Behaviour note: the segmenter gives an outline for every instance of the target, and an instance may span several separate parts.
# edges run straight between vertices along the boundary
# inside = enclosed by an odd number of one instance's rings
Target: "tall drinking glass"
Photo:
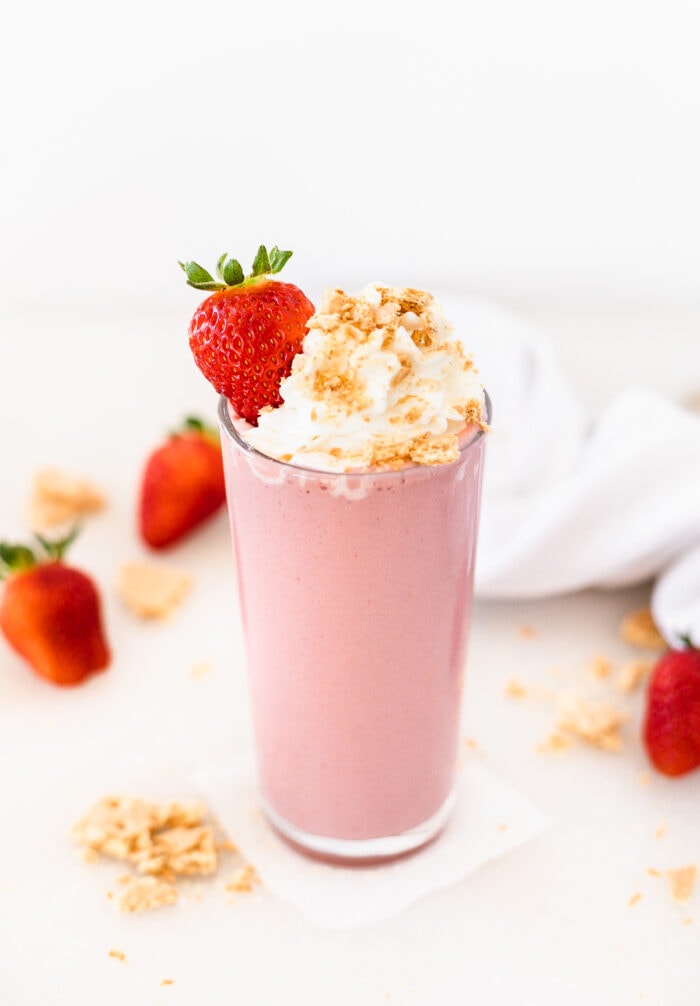
[[[423,845],[439,834],[453,804],[465,652],[470,619],[485,440],[480,428],[466,434],[457,460],[450,464],[347,474],[320,472],[271,459],[248,446],[235,427],[227,400],[221,398],[219,410],[229,513],[236,559],[262,806],[273,827],[300,850],[323,858],[359,862],[393,858]]]

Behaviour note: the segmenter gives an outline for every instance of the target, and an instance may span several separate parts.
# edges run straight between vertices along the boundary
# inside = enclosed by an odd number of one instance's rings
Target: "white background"
[[[190,360],[184,332],[197,295],[186,287],[175,261],[190,256],[211,265],[227,249],[249,263],[260,241],[295,249],[288,277],[315,292],[326,283],[352,286],[373,279],[484,295],[524,310],[554,337],[572,380],[589,403],[600,405],[631,377],[688,401],[698,392],[700,13],[695,0],[646,3],[617,0],[448,3],[258,4],[38,2],[3,11],[0,45],[0,534],[26,536],[26,501],[32,472],[48,463],[91,476],[106,492],[110,504],[75,543],[73,560],[95,576],[104,597],[114,664],[80,690],[58,692],[34,676],[4,643],[0,649],[0,1000],[3,1006],[200,1006],[329,1006],[638,1006],[697,1006],[700,977],[697,949],[700,891],[686,907],[672,903],[665,880],[647,874],[699,861],[698,776],[639,784],[649,766],[639,741],[643,695],[632,697],[620,756],[580,748],[558,761],[534,753],[551,728],[552,707],[536,700],[519,705],[503,692],[512,676],[537,690],[577,686],[596,651],[622,662],[631,655],[616,636],[621,615],[648,599],[648,585],[612,594],[593,592],[536,603],[478,603],[469,657],[464,726],[485,765],[552,816],[546,836],[381,925],[344,935],[318,929],[265,889],[227,905],[230,864],[176,910],[124,919],[104,896],[120,867],[88,867],[76,860],[67,829],[92,801],[111,789],[155,798],[188,796],[188,773],[251,744],[240,634],[233,616],[233,565],[224,515],[167,560],[196,580],[191,598],[168,625],[139,624],[121,607],[114,588],[119,563],[142,555],[132,520],[140,469],[147,451],[185,411],[214,412],[212,393]],[[196,681],[190,668],[211,660],[211,673]],[[107,957],[112,947],[125,951],[127,965]],[[529,642],[518,631],[528,623],[539,631]]]
[[[556,298],[674,304],[698,303],[700,253],[700,112],[699,9],[695,0],[557,0],[405,3],[359,0],[351,4],[211,1],[205,4],[127,0],[114,4],[39,2],[7,5],[1,30],[0,306],[57,314],[95,306],[113,315],[135,307],[160,310],[193,303],[175,264],[179,257],[213,262],[226,249],[250,262],[259,242],[295,249],[292,280],[314,276],[339,285],[375,278],[441,288],[454,287],[508,299]]]

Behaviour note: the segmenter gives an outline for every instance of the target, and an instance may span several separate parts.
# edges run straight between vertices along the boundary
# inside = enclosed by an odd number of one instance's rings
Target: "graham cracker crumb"
[[[505,694],[510,697],[515,698],[521,698],[526,697],[528,693],[525,687],[520,682],[515,679],[509,679],[505,686]]]
[[[248,893],[252,891],[255,884],[260,884],[260,879],[254,867],[250,863],[237,870],[231,881],[225,885],[225,890],[229,892],[244,893]]]
[[[642,893],[636,892],[629,898],[628,905],[633,908],[642,898]]]
[[[109,949],[108,956],[112,958],[120,961],[126,963],[127,960],[124,952],[120,950],[114,949]]]
[[[689,901],[693,894],[697,878],[697,869],[695,865],[688,865],[690,866],[667,870],[666,874],[669,880],[671,887],[671,893],[674,900],[679,903],[685,903]]]
[[[606,702],[596,703],[579,698],[564,701],[557,726],[560,730],[573,735],[594,746],[607,751],[619,751],[622,747],[622,740],[619,734],[620,725],[628,718],[626,714],[619,711]]]
[[[234,854],[234,853],[238,852],[238,848],[234,843],[227,839],[219,842],[215,845],[218,851],[230,853]]]
[[[530,639],[536,637],[538,634],[538,630],[534,627],[530,625],[521,625],[518,630],[518,634],[521,638],[526,639]]]
[[[539,753],[549,753],[558,754],[569,750],[573,745],[572,739],[558,732],[553,732],[546,740],[537,745],[536,751]]]
[[[52,529],[64,524],[73,523],[83,517],[99,511],[105,507],[105,500],[101,492],[89,482],[53,468],[40,470],[34,477],[32,495],[30,501],[30,521],[33,529],[39,531]]]
[[[99,859],[99,853],[94,849],[90,847],[85,847],[81,852],[81,858],[83,862],[90,864],[96,863]]]
[[[623,666],[617,679],[616,686],[618,691],[623,694],[628,694],[636,690],[648,675],[653,667],[653,662],[644,660],[635,660],[627,663]]]
[[[588,672],[597,680],[602,680],[607,679],[610,675],[612,666],[610,660],[601,654],[596,654],[591,660],[588,665]]]
[[[122,565],[118,582],[118,591],[123,601],[132,612],[141,618],[165,619],[179,606],[191,587],[192,581],[190,576],[165,566],[142,562],[135,562]]]
[[[160,983],[161,987],[173,985],[176,981],[173,979],[163,979]]]
[[[667,831],[667,827],[666,823],[662,823],[656,830],[654,838],[658,840],[664,837]]]
[[[667,650],[667,644],[655,623],[649,606],[629,613],[624,619],[620,627],[620,634],[623,640],[633,646],[659,651]]]
[[[173,885],[153,876],[143,876],[145,877],[134,878],[120,898],[119,905],[121,911],[130,913],[150,910],[174,904],[178,901],[178,891]]]
[[[136,798],[108,797],[98,802],[73,829],[73,837],[89,850],[91,858],[101,853],[111,858],[130,863],[142,876],[136,878],[128,872],[117,878],[116,883],[127,889],[118,901],[123,911],[137,911],[172,903],[178,898],[174,882],[178,876],[210,875],[218,868],[218,851],[225,843],[216,844],[212,828],[201,822],[206,810],[200,803],[171,803],[157,804]]]
[[[211,672],[213,668],[213,664],[210,662],[202,661],[193,666],[190,672],[191,677],[195,679],[199,679],[205,676]]]

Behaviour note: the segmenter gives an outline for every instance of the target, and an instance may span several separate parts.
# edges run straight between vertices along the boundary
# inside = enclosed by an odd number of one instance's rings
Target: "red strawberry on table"
[[[156,549],[168,547],[188,535],[218,510],[225,501],[225,489],[221,448],[217,431],[208,427],[197,418],[189,417],[180,430],[175,432],[149,456],[142,477],[138,509],[140,533],[146,544]]]
[[[314,310],[313,305],[298,287],[274,279],[293,253],[273,247],[270,252],[261,244],[254,261],[250,275],[245,276],[239,261],[223,254],[216,265],[219,282],[195,262],[179,263],[186,275],[188,284],[199,290],[214,291],[196,310],[189,327],[190,347],[200,370],[219,393],[227,397],[240,416],[255,426],[261,408],[281,404],[279,389],[281,381],[290,373],[293,357],[301,350],[307,322]]]
[[[63,557],[68,546],[75,537],[75,532],[63,540],[52,543],[37,535],[37,546],[33,549],[23,545],[0,544],[0,578],[5,579],[0,606],[0,628],[10,644],[40,675],[58,685],[76,685],[89,675],[106,668],[111,658],[102,623],[100,598],[95,584],[84,572],[64,564]]]
[[[669,650],[663,655],[654,668],[648,686],[646,711],[643,729],[643,739],[651,761],[658,770],[668,776],[684,775],[700,765],[700,649],[689,648],[680,650]]]

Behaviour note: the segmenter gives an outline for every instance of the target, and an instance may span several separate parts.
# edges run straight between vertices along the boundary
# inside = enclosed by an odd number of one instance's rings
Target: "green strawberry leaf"
[[[264,245],[260,245],[254,260],[252,268],[252,276],[256,277],[270,272],[271,268],[267,250]]]
[[[279,273],[286,263],[291,257],[293,253],[292,251],[282,251],[275,245],[271,250],[269,255],[271,271],[274,274]]]
[[[191,261],[178,263],[185,273],[188,285],[192,286],[193,288],[206,291],[223,289],[225,284],[216,282],[212,276],[202,267],[198,263]]]
[[[36,539],[42,547],[48,560],[58,561],[62,560],[67,550],[79,534],[80,529],[77,524],[73,528],[64,538],[53,541],[45,538],[37,533],[35,535]]]
[[[683,634],[679,635],[679,638],[683,645],[685,649],[693,650],[697,649],[693,640],[691,637],[690,632]]]
[[[228,256],[228,253],[223,253],[217,261],[216,272],[220,279],[224,280],[223,269],[224,264]]]
[[[12,574],[22,572],[31,568],[36,565],[37,560],[33,551],[28,547],[21,545],[14,545],[3,542],[0,545],[0,580]]]
[[[217,291],[232,287],[245,286],[256,281],[262,276],[279,273],[292,255],[292,251],[282,250],[274,245],[269,254],[265,245],[260,245],[256,254],[250,274],[246,275],[239,261],[225,252],[218,259],[215,270],[219,280],[215,279],[210,273],[194,261],[178,262],[186,276],[188,285],[202,291]]]
[[[244,272],[242,267],[236,259],[231,258],[227,258],[223,268],[223,279],[228,287],[240,285],[244,282]]]

